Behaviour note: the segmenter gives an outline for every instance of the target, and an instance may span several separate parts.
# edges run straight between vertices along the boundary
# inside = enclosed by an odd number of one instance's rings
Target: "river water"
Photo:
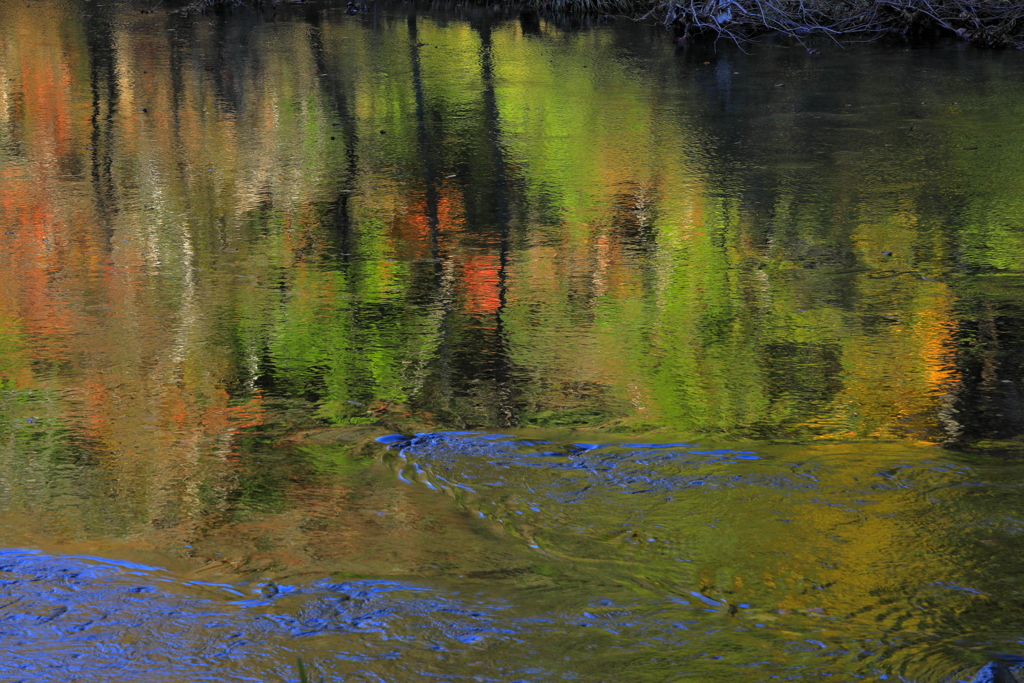
[[[298,681],[300,658],[313,681],[959,681],[988,659],[1024,662],[1024,404],[1024,55],[947,45],[840,45],[773,38],[739,48],[725,42],[676,46],[669,31],[626,21],[579,21],[479,7],[297,3],[201,15],[167,3],[19,0],[0,4],[0,681]]]

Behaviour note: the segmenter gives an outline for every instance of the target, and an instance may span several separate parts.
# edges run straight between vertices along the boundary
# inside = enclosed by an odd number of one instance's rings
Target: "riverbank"
[[[674,29],[677,43],[684,44],[699,37],[728,38],[740,44],[770,33],[783,34],[802,43],[807,39],[824,37],[836,40],[885,40],[916,41],[955,36],[978,47],[1024,49],[1024,4],[1005,2],[971,2],[964,0],[787,0],[689,0],[664,2],[659,0],[529,0],[520,3],[513,0],[500,6],[549,15],[588,15],[606,21],[620,19],[655,22]],[[204,11],[229,6],[251,6],[275,8],[282,3],[272,0],[196,0],[182,11]],[[337,3],[345,2],[349,13],[354,14],[371,11],[373,3],[353,0],[333,0]],[[813,54],[818,50],[805,44],[807,51]],[[438,3],[424,3],[428,7]]]
[[[993,48],[1024,48],[1024,5],[1005,3],[976,3],[951,0],[932,2],[925,0],[856,0],[849,2],[826,0],[690,0],[683,2],[633,2],[626,0],[545,0],[541,6],[556,11],[597,11],[655,20],[680,31],[678,41],[683,42],[699,35],[724,37],[743,42],[767,33],[780,33],[795,38],[821,36],[837,39],[849,38],[918,40],[954,35],[979,46]]]

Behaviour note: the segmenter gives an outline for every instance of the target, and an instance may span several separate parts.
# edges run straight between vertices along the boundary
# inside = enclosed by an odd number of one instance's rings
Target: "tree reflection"
[[[641,59],[619,31],[562,32],[543,21],[346,15],[329,10],[236,18],[94,12],[87,18],[67,7],[27,8],[4,5],[0,119],[0,220],[3,224],[0,374],[13,420],[7,452],[37,451],[52,461],[96,459],[107,486],[130,493],[132,515],[197,530],[212,510],[203,491],[239,485],[238,433],[271,420],[282,405],[322,424],[383,424],[395,429],[541,426],[794,439],[886,438],[1008,446],[1023,433],[1015,275],[1019,268],[1017,155],[935,142],[964,134],[990,141],[1002,132],[916,90],[912,99],[932,103],[867,112],[845,101],[883,101],[901,88],[897,79],[857,70],[849,88],[829,87],[828,75],[776,57],[798,80],[765,94],[733,72],[740,55],[678,59],[668,48]],[[982,65],[994,101],[1012,118],[1004,72]],[[877,143],[891,127],[902,131],[894,143]],[[741,104],[761,97],[762,117]],[[968,101],[952,89],[947,101]]]

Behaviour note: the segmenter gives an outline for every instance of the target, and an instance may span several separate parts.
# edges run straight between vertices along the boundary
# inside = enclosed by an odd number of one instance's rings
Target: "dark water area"
[[[627,21],[589,22],[482,8],[300,3],[206,14],[171,12],[177,4],[0,2],[0,681],[297,681],[300,657],[315,679],[355,681],[958,681],[995,656],[1017,664],[1023,655],[1024,448],[1024,54],[939,45],[818,45],[820,56],[780,37],[741,48],[723,43],[678,47],[664,30]]]

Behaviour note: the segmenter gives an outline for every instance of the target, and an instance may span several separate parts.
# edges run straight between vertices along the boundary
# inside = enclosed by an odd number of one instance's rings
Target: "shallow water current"
[[[299,681],[299,660],[312,681],[965,681],[987,660],[1024,663],[1024,100],[1024,54],[973,50],[958,43],[834,45],[773,36],[753,44],[676,43],[672,31],[623,20],[570,18],[476,6],[301,2],[201,13],[176,2],[0,1],[0,681]]]
[[[362,510],[368,519],[334,531],[355,546],[331,543],[308,515],[296,533],[336,570],[279,566],[226,579],[223,563],[173,570],[105,557],[11,549],[0,553],[0,649],[9,680],[295,680],[295,658],[330,680],[739,680],[802,680],[827,676],[850,680],[954,680],[950,674],[999,655],[1014,662],[1021,647],[1020,494],[1024,467],[999,461],[967,461],[926,448],[845,446],[769,447],[755,451],[684,444],[569,444],[483,433],[426,433],[394,440],[380,470],[397,486],[436,492],[432,500]],[[395,549],[373,538],[390,530],[411,546]],[[436,533],[445,509],[459,520]],[[364,576],[336,571],[359,564]]]

